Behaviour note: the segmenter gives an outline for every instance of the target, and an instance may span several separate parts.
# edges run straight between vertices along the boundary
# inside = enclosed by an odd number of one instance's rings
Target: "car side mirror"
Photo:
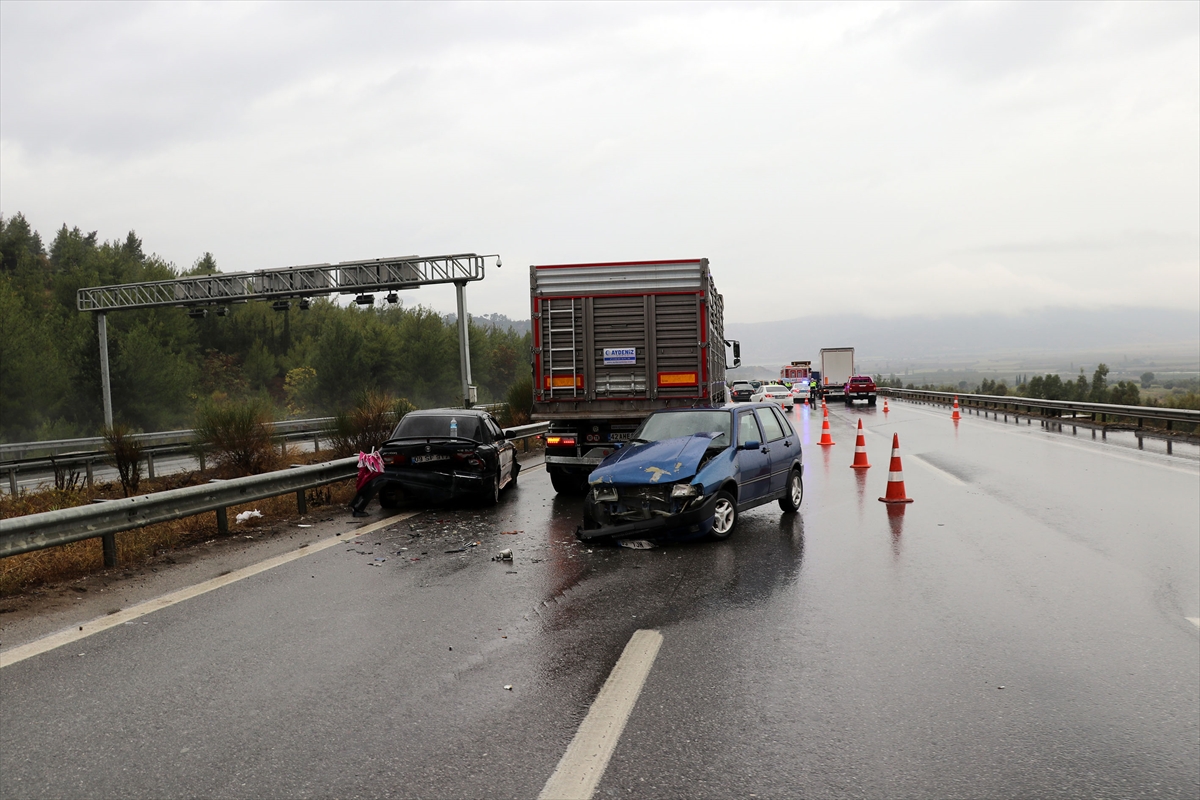
[[[761,447],[761,443],[755,440],[748,440],[741,445],[738,449],[747,450],[756,450]]]
[[[501,440],[507,440],[512,439],[514,435],[513,431],[505,429],[501,431]]]

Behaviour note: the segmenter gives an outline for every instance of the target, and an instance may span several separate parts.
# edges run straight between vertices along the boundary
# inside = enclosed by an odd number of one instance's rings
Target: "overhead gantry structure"
[[[214,307],[218,316],[225,316],[230,305],[255,301],[271,302],[274,310],[287,311],[296,302],[303,311],[314,298],[332,294],[355,295],[358,305],[373,305],[375,292],[388,292],[387,302],[398,302],[396,292],[426,285],[453,283],[456,289],[458,316],[460,365],[463,402],[468,407],[475,402],[475,389],[471,378],[468,317],[465,294],[466,283],[484,279],[486,260],[494,257],[496,268],[501,266],[500,256],[467,254],[433,256],[407,256],[288,267],[237,273],[218,273],[128,284],[81,288],[77,294],[77,310],[96,314],[99,339],[105,425],[113,424],[108,356],[106,314],[111,311],[155,307],[185,308],[192,317],[205,317]]]

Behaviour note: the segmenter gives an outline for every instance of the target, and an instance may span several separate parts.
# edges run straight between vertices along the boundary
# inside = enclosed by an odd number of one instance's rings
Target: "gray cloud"
[[[115,238],[136,227],[151,248],[182,265],[211,249],[224,269],[247,269],[415,252],[500,251],[509,267],[488,277],[485,311],[526,315],[527,263],[709,256],[734,319],[784,319],[813,308],[884,315],[1116,303],[1196,307],[1200,300],[1200,31],[1195,4],[346,4],[30,4],[0,3],[0,212],[23,211],[44,234],[66,221]],[[453,297],[431,290],[418,299],[450,311]],[[1177,292],[1126,280],[1134,267]]]

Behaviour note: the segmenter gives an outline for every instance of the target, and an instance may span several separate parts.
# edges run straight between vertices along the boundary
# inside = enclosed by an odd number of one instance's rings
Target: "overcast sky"
[[[26,3],[0,2],[0,214],[23,213],[48,241],[63,222],[112,240],[135,228],[148,249],[184,268],[209,249],[225,272],[406,254],[501,253],[505,266],[468,290],[470,311],[528,317],[528,264],[708,256],[731,321],[787,319],[824,310],[890,316],[1079,306],[1200,307],[1200,3],[817,4],[483,3]],[[442,311],[453,311],[453,290],[438,286],[411,296]]]

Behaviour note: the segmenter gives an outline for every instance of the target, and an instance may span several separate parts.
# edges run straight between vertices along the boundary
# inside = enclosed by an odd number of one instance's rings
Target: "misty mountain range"
[[[1146,356],[1160,355],[1200,367],[1200,311],[1129,308],[1094,310],[1058,308],[1023,313],[884,319],[848,314],[803,317],[790,320],[754,323],[726,322],[726,337],[740,340],[744,365],[763,365],[772,372],[791,360],[818,360],[821,347],[854,346],[862,368],[882,369],[891,361],[894,368],[905,362],[966,362],[977,359],[1015,358],[1042,361],[1052,357],[1067,359],[1077,354],[1076,362],[1133,352]],[[510,328],[521,334],[530,330],[529,319],[514,320],[502,314],[471,314],[476,325]],[[446,321],[454,322],[455,314],[449,314]]]
[[[911,317],[880,319],[859,315],[812,316],[785,321],[726,324],[726,337],[740,340],[744,364],[781,364],[804,359],[818,360],[821,347],[855,346],[857,358],[877,362],[887,360],[963,359],[970,357],[1028,356],[1051,353],[1056,354],[1139,351],[1161,348],[1176,353],[1192,351],[1200,362],[1200,311],[1124,308],[1093,310],[1059,308],[1009,315],[999,313],[956,317]]]

